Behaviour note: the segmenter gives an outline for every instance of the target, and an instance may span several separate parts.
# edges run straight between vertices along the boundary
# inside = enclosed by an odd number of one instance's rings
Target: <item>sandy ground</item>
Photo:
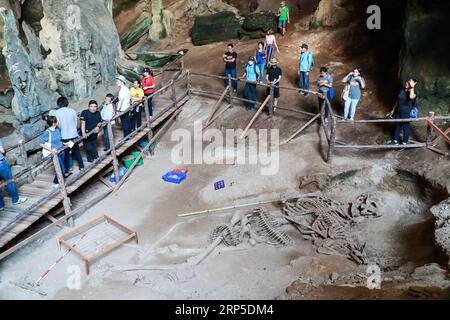
[[[145,159],[144,166],[139,167],[122,189],[93,207],[75,221],[77,226],[106,214],[138,233],[140,245],[130,242],[94,263],[89,276],[85,276],[82,261],[72,252],[43,280],[40,289],[48,293],[48,297],[43,297],[12,285],[11,281],[35,280],[64,252],[58,250],[55,239],[69,230],[57,230],[6,259],[0,266],[0,298],[5,299],[231,299],[272,299],[281,295],[288,286],[301,275],[313,278],[327,276],[333,272],[347,274],[359,269],[354,263],[342,257],[319,256],[309,241],[303,240],[295,229],[288,227],[289,235],[294,239],[295,245],[284,248],[277,248],[261,244],[254,247],[243,245],[236,248],[220,247],[195,269],[177,272],[165,271],[146,271],[118,272],[114,269],[136,264],[161,265],[181,263],[191,256],[200,253],[207,245],[210,232],[218,225],[228,222],[235,210],[188,218],[179,218],[176,214],[204,209],[279,197],[281,193],[298,193],[299,177],[306,175],[329,171],[330,167],[325,164],[320,155],[309,151],[317,147],[317,131],[311,127],[299,141],[280,148],[280,172],[273,176],[260,176],[260,165],[189,165],[188,179],[181,185],[167,184],[160,179],[163,174],[176,167],[171,160],[172,148],[178,141],[171,141],[171,133],[180,128],[191,130],[195,120],[204,119],[208,116],[212,101],[195,97],[184,108],[177,121],[159,143],[155,157]],[[81,267],[81,290],[69,290],[65,283],[69,279],[68,268],[73,265]],[[341,168],[364,166],[364,161],[337,155],[336,164]],[[397,164],[396,153],[391,153],[392,159],[374,159],[374,165]],[[227,183],[234,182],[234,186],[218,191],[214,190],[213,183],[223,179]],[[375,237],[382,226],[381,222],[372,229],[370,237]],[[236,107],[233,112],[237,115],[247,113],[243,107]],[[280,208],[268,206],[268,212],[277,212]],[[394,237],[388,244],[396,243],[399,239]],[[420,220],[410,220],[412,225]]]

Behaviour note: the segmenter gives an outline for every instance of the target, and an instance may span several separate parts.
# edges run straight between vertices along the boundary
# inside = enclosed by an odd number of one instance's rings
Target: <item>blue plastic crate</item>
[[[216,182],[214,185],[214,187],[216,191],[222,189],[226,188],[225,187],[225,183],[224,180],[223,180]]]
[[[162,178],[163,180],[167,182],[176,184],[180,184],[185,180],[187,176],[185,173],[181,172],[174,172],[173,171],[166,173]]]

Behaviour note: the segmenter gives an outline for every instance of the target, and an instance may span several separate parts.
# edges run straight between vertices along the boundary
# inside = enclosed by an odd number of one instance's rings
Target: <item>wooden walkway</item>
[[[32,183],[18,187],[19,194],[28,198],[28,201],[20,205],[13,206],[9,197],[5,197],[5,210],[0,212],[0,231],[9,224],[12,225],[5,231],[0,233],[0,248],[2,248],[12,240],[22,233],[38,220],[53,210],[63,202],[63,197],[60,192],[31,211],[31,212],[21,219],[11,224],[22,211],[37,203],[41,199],[49,194],[53,189],[53,181],[55,173],[53,167],[44,171],[37,176]],[[107,155],[103,152],[99,152],[100,158],[107,156],[102,160],[89,169],[80,177],[72,182],[69,176],[67,180],[67,192],[69,196],[82,188],[91,179],[105,174],[105,170],[109,168],[113,158],[111,154]],[[134,146],[142,139],[148,136],[150,128],[144,128],[116,149],[117,158],[122,155],[126,155],[128,150]],[[156,127],[170,116],[174,112],[188,101],[189,97],[185,96],[175,106],[165,111],[162,115],[155,119],[151,124],[152,129]],[[114,136],[118,140],[122,138],[123,134],[121,128],[116,128],[114,132]],[[101,135],[98,140],[98,151],[103,150],[103,140]],[[159,107],[157,105],[154,110],[156,114],[163,112],[164,106]],[[86,162],[85,166],[90,164]],[[165,104],[166,109],[168,104]]]

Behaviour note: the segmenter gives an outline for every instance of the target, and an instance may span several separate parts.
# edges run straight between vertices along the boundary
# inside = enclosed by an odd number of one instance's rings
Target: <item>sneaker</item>
[[[0,207],[0,211],[4,211],[4,207],[2,207],[1,209]]]
[[[324,121],[325,125],[329,124],[328,123],[328,118],[325,118]]]
[[[408,143],[407,142],[403,142],[402,145],[407,145]]]
[[[13,203],[13,205],[17,205],[25,202],[29,199],[25,197],[19,197],[18,201],[15,203]]]
[[[59,184],[53,184],[53,189],[55,189],[55,190],[59,188]]]
[[[354,121],[354,118],[351,118],[348,120],[353,121]]]
[[[237,90],[235,89],[234,88],[233,93],[237,93]]]
[[[393,145],[397,145],[400,143],[396,140],[392,140],[388,143],[390,144]]]

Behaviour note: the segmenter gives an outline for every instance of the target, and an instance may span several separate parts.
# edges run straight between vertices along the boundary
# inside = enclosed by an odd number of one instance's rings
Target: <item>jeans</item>
[[[394,134],[394,140],[396,141],[400,141],[400,136],[401,130],[403,127],[403,143],[408,143],[410,134],[410,129],[411,127],[409,122],[400,122],[396,123],[396,126]],[[397,114],[395,119],[408,119],[410,118],[410,114]]]
[[[265,53],[266,53],[266,58],[267,60],[265,61],[270,62],[272,60],[273,52],[273,45],[267,45]]]
[[[146,100],[147,98],[147,103],[148,109],[147,111],[150,117],[153,117],[153,107],[152,105],[153,93],[151,94],[145,94]]]
[[[130,116],[128,111],[125,114],[120,117],[122,125],[123,132],[125,137],[129,136],[132,132],[132,128]]]
[[[98,136],[97,134],[93,134],[87,138],[84,142],[86,150],[87,156],[87,160],[88,162],[92,162],[98,158],[99,158],[98,152],[97,149],[98,140]]]
[[[350,118],[353,119],[355,118],[356,108],[358,104],[360,99],[352,99],[348,98],[345,102],[344,115],[344,119],[346,119],[346,120]]]
[[[109,150],[111,147],[108,132],[108,128],[106,125],[104,128],[104,133],[103,137],[104,147],[105,151]],[[112,125],[112,131],[114,132],[115,129],[115,125]]]
[[[0,161],[0,179],[5,181],[12,180],[13,178],[12,172],[10,167],[7,161],[3,160],[4,161]],[[17,203],[19,199],[19,196],[17,192],[16,185],[14,182],[9,182],[6,187],[9,194],[11,198],[13,203]],[[2,188],[0,188],[0,208],[4,208],[5,204],[4,202]]]
[[[299,86],[301,89],[308,90],[310,89],[310,78],[308,74],[307,76],[307,72],[300,71],[300,81]]]
[[[134,131],[141,127],[142,123],[142,106],[139,107],[134,110],[133,115],[133,116],[131,120],[131,125],[132,131]],[[139,111],[135,111],[139,109]]]
[[[72,149],[68,148],[65,151],[64,162],[64,166],[66,170],[67,171],[63,173],[68,173],[73,171],[73,162],[72,155],[74,155],[78,163],[80,169],[84,169],[84,165],[79,146],[79,143],[75,143]],[[68,143],[69,141],[73,141],[77,139],[77,137],[70,139],[62,139],[61,141],[64,143]]]
[[[254,101],[256,101],[257,96],[256,95],[256,84],[252,83],[246,83],[244,91],[244,98],[247,99]],[[245,102],[245,104],[247,108],[247,110],[251,110],[255,107],[255,103]],[[250,93],[251,97],[249,97],[249,95]]]
[[[60,168],[61,166],[61,170],[64,174],[65,170],[65,166],[64,165],[65,161],[65,157],[66,153],[65,152],[61,152],[58,156],[59,160]],[[56,173],[53,182],[55,184],[59,184],[59,182]]]
[[[228,77],[230,75],[232,78],[236,78],[236,68],[226,68],[225,71],[225,77]],[[233,87],[236,91],[238,87],[238,82],[237,80],[233,80]],[[228,79],[226,81],[226,86],[228,86],[230,85]]]
[[[264,82],[265,76],[264,77],[265,73],[265,69],[266,65],[265,63],[260,63],[262,64],[258,64],[257,66],[260,72],[260,82]]]

